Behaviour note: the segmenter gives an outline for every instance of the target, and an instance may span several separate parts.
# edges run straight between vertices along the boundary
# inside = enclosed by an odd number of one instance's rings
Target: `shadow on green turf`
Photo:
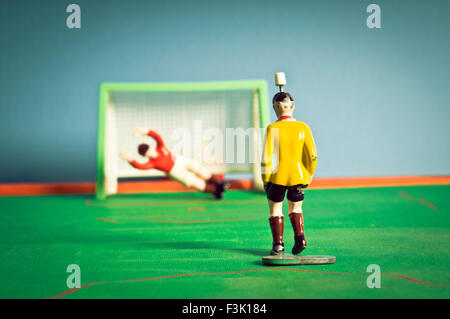
[[[245,255],[249,255],[261,257],[268,254],[269,249],[245,248],[226,247],[226,243],[216,242],[213,243],[204,241],[193,241],[171,242],[159,242],[151,243],[145,242],[138,246],[145,249],[154,250],[174,250],[178,251],[189,250],[193,250],[197,251],[202,250],[210,250],[211,253],[216,252],[229,252],[241,254]],[[256,264],[260,265],[261,261]],[[225,255],[224,258],[228,258]]]

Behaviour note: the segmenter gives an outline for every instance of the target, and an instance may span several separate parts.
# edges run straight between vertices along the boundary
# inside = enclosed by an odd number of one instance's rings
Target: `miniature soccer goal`
[[[141,127],[151,129],[159,133],[167,146],[175,156],[179,155],[199,161],[214,173],[253,173],[253,187],[261,190],[260,169],[260,152],[265,128],[269,123],[267,84],[264,80],[248,81],[201,82],[185,83],[103,83],[100,88],[97,172],[97,183],[96,194],[98,199],[117,193],[119,179],[135,179],[164,177],[164,173],[157,170],[137,170],[119,157],[120,150],[126,149],[140,162],[146,161],[137,153],[137,146],[141,143],[152,145],[153,141],[147,137],[136,137],[131,134],[133,127]]]

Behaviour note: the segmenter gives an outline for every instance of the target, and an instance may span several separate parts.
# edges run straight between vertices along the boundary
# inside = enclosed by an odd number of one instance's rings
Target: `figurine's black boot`
[[[214,194],[215,198],[218,199],[222,199],[224,193],[228,187],[228,183],[224,181],[220,181],[216,183],[216,188]]]
[[[276,255],[283,254],[284,252],[283,234],[284,232],[284,216],[275,216],[269,218],[269,221],[272,233],[273,239],[273,244],[271,252],[270,251],[271,255]]]
[[[306,247],[306,242],[304,236],[294,236],[295,242],[294,246],[292,249],[292,254],[296,255],[301,253]]]
[[[304,231],[304,226],[303,217],[302,213],[290,213],[289,215],[294,232],[294,238],[295,242],[294,246],[292,250],[292,254],[296,255],[302,252],[306,247],[306,243]]]
[[[214,181],[210,179],[211,180],[206,181],[206,184],[204,192],[213,194],[216,199],[222,199],[224,193],[228,187],[228,183],[224,181]]]

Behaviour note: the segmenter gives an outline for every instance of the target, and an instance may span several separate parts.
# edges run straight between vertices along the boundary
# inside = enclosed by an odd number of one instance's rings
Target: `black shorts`
[[[292,186],[285,186],[268,182],[265,187],[267,198],[274,202],[282,202],[284,199],[287,190],[287,197],[289,201],[296,202],[302,201],[304,198],[304,194],[303,189],[309,186],[301,184]]]

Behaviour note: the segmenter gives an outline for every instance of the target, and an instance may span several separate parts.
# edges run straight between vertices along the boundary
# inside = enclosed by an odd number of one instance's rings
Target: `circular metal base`
[[[333,264],[336,260],[336,256],[320,255],[293,255],[284,253],[286,254],[264,256],[262,259],[263,264],[269,266],[294,265],[312,265],[329,264]]]

